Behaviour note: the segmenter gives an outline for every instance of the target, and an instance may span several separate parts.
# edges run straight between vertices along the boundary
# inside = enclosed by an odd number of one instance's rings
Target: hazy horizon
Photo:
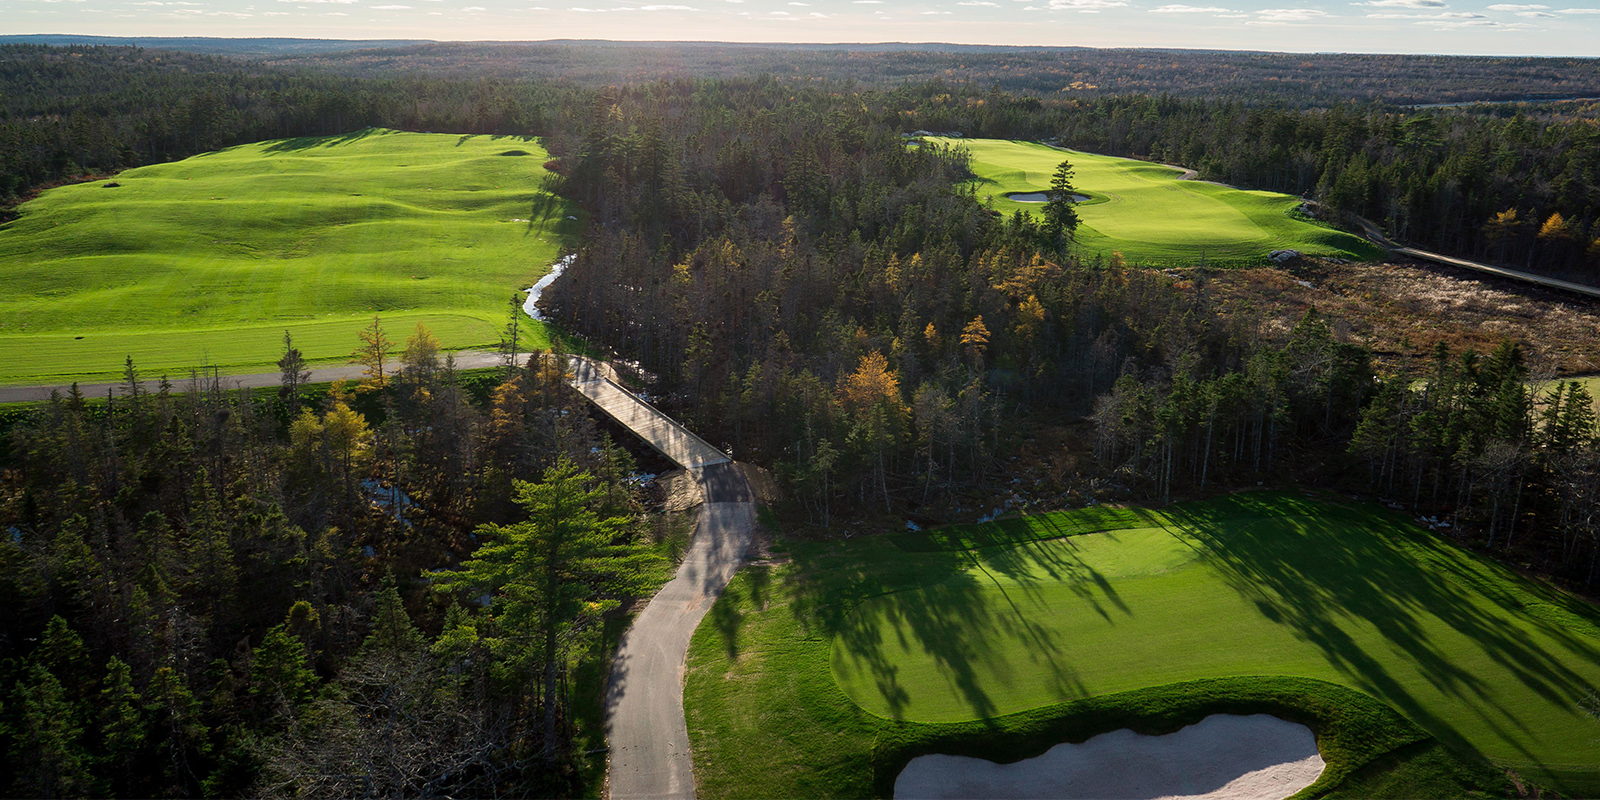
[[[1503,56],[1600,56],[1600,0],[1499,3],[1476,0],[1365,0],[1358,2],[1261,0],[1173,3],[1162,0],[681,0],[612,2],[535,0],[0,0],[0,34],[170,37],[372,39],[422,39],[438,41],[523,42],[554,39],[771,44],[840,44],[931,43],[1052,47],[1109,47]]]

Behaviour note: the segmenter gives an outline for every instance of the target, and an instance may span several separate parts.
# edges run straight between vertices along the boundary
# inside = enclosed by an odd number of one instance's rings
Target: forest
[[[1580,383],[1530,383],[1530,342],[1505,342],[1488,353],[1439,351],[1424,369],[1383,370],[1335,319],[1311,309],[1283,332],[1248,314],[1218,315],[1207,266],[1157,272],[1115,257],[1087,261],[1027,214],[1003,217],[978,201],[962,147],[908,146],[902,134],[919,128],[1056,141],[1071,147],[1189,163],[1210,179],[1313,196],[1334,213],[1370,216],[1406,240],[1559,273],[1600,277],[1600,140],[1591,117],[1562,104],[1490,113],[1374,107],[1357,96],[1310,110],[1168,95],[1059,99],[935,79],[874,89],[847,79],[801,83],[769,75],[585,85],[577,80],[475,75],[372,77],[133,48],[9,46],[0,51],[0,195],[16,202],[45,185],[259,139],[341,133],[366,127],[544,136],[557,191],[582,206],[590,224],[542,309],[587,347],[634,363],[664,409],[711,442],[778,475],[788,501],[776,511],[801,536],[971,519],[1011,498],[1063,507],[1110,501],[1162,502],[1245,486],[1329,486],[1412,511],[1466,544],[1584,591],[1600,580],[1600,439],[1591,398]],[[0,772],[20,796],[191,796],[381,794],[568,796],[597,792],[592,750],[607,624],[670,573],[673,543],[648,512],[637,465],[566,387],[559,354],[484,376],[441,365],[426,329],[391,344],[376,321],[356,357],[399,363],[357,385],[306,390],[294,343],[286,341],[280,392],[227,391],[218,377],[144,379],[130,361],[123,387],[104,398],[73,392],[12,414],[0,461],[0,589],[11,611],[0,624]],[[486,596],[537,569],[559,576],[564,591]],[[1051,442],[1053,466],[1024,473],[1014,454]]]
[[[376,45],[356,51],[294,54],[264,59],[267,63],[321,68],[347,75],[381,75],[397,69],[438,76],[551,76],[590,86],[620,85],[665,79],[774,77],[795,82],[846,81],[877,89],[941,79],[983,91],[992,88],[1049,99],[1171,94],[1188,99],[1219,99],[1256,105],[1314,107],[1354,101],[1396,105],[1585,97],[1600,97],[1600,78],[1587,60],[1574,58],[1485,58],[1386,54],[1289,53],[1071,47],[1052,48],[927,44],[830,45],[572,41],[524,43],[422,43],[378,49]]]
[[[376,320],[361,357],[391,364],[358,385],[306,389],[299,353],[286,341],[282,389],[261,394],[229,389],[215,375],[145,381],[130,361],[125,385],[104,399],[60,393],[12,426],[0,488],[0,593],[10,609],[0,627],[0,742],[1,792],[22,797],[352,796],[360,795],[575,796],[593,781],[593,767],[580,753],[600,733],[595,700],[605,673],[593,656],[609,614],[621,603],[658,586],[671,571],[668,547],[646,518],[634,459],[597,429],[565,382],[565,356],[531,359],[525,368],[465,375],[436,360],[436,343],[423,327],[397,348]],[[485,599],[549,574],[559,576],[562,591],[487,603]]]
[[[755,462],[776,465],[814,521],[826,527],[841,507],[894,513],[1005,487],[1008,453],[1030,429],[1062,417],[1091,419],[1093,460],[1058,488],[1088,496],[1101,487],[1155,498],[1280,475],[1385,494],[1484,531],[1488,543],[1590,587],[1600,575],[1600,532],[1591,521],[1597,460],[1592,402],[1580,384],[1530,389],[1523,344],[1508,342],[1491,354],[1438,352],[1429,374],[1377,375],[1370,351],[1345,339],[1314,308],[1280,341],[1246,318],[1220,319],[1206,289],[1206,267],[1171,275],[1120,263],[1086,263],[1060,248],[1029,217],[998,218],[962,187],[964,154],[959,148],[904,148],[894,124],[875,120],[872,107],[845,108],[821,91],[794,96],[770,83],[730,81],[692,91],[665,85],[618,92],[585,134],[554,139],[568,195],[589,207],[598,222],[546,303],[569,329],[641,361],[696,429]],[[731,105],[755,109],[791,103],[790,113],[739,118],[720,112]]]

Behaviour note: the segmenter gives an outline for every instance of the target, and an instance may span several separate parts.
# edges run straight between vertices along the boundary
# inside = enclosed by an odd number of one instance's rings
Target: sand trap
[[[1007,195],[1007,199],[1018,202],[1029,203],[1047,203],[1049,198],[1046,193],[1040,192],[1032,192],[1028,193],[1012,193]],[[1082,203],[1092,199],[1088,196],[1079,194],[1073,194],[1072,198],[1074,202]]]
[[[1172,798],[1205,798],[1209,800],[1281,800],[1314,783],[1325,768],[1310,728],[1263,714],[1245,716],[1217,714],[1167,736],[1147,736],[1123,729],[1096,736],[1080,744],[1060,744],[1038,757],[1004,765],[977,758],[932,754],[913,759],[896,779],[894,798],[1054,798],[1092,800],[1150,800]]]

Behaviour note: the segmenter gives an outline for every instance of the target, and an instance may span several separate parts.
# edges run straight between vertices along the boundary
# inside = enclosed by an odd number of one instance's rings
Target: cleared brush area
[[[427,134],[371,129],[347,136],[262,142],[120,173],[115,178],[53,189],[21,207],[19,218],[0,229],[0,275],[8,290],[0,299],[0,383],[114,378],[128,354],[148,373],[211,363],[231,373],[272,367],[287,328],[311,361],[343,361],[356,345],[356,332],[381,314],[392,337],[401,342],[419,320],[429,325],[447,349],[493,344],[512,296],[541,277],[577,226],[566,203],[542,190],[547,152],[531,138]]]
[[[991,199],[994,208],[1008,216],[1017,211],[1037,212],[1040,203],[1014,202],[1008,195],[1045,191],[1059,162],[1069,160],[1075,169],[1074,185],[1089,200],[1079,202],[1078,251],[1087,259],[1110,259],[1115,251],[1134,263],[1177,266],[1205,263],[1217,266],[1262,265],[1274,249],[1293,249],[1304,253],[1357,260],[1377,260],[1382,252],[1360,238],[1293,213],[1301,200],[1275,192],[1245,191],[1204,182],[1180,180],[1182,170],[1153,163],[1056,148],[1036,143],[1003,140],[930,138],[931,142],[966,147],[972,153],[972,168],[979,178],[978,197]]]
[[[1436,347],[1442,344],[1454,354],[1470,348],[1487,353],[1507,339],[1520,342],[1531,355],[1535,377],[1583,375],[1600,372],[1600,346],[1595,335],[1600,329],[1600,303],[1585,298],[1481,278],[1463,270],[1431,266],[1343,264],[1303,260],[1294,270],[1270,269],[1183,271],[1177,273],[1180,287],[1193,292],[1204,291],[1219,314],[1253,320],[1264,337],[1283,340],[1310,308],[1334,320],[1346,337],[1372,349],[1378,362],[1389,371],[1429,372]]]

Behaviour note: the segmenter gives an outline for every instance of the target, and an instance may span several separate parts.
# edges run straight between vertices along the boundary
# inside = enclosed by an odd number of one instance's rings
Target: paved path
[[[695,786],[682,700],[686,655],[692,633],[742,563],[751,545],[755,511],[753,497],[739,464],[727,461],[695,471],[706,497],[692,545],[675,576],[646,606],[622,639],[606,691],[607,735],[609,745],[608,792],[610,800],[634,800],[638,798],[694,798]]]
[[[1406,247],[1393,247],[1392,252],[1416,258],[1460,267],[1502,277],[1531,283],[1545,287],[1563,290],[1600,299],[1600,288],[1529,273],[1498,267],[1484,263],[1461,259]]]
[[[1596,298],[1600,298],[1600,287],[1586,285],[1440,254],[1399,245],[1386,238],[1376,224],[1362,217],[1355,217],[1357,222],[1369,240],[1392,253],[1408,256],[1412,258],[1450,265],[1510,279]]]
[[[675,463],[690,471],[730,461],[728,457],[670,418],[602,374],[591,361],[573,357],[574,377],[571,385],[598,407]]]
[[[37,402],[47,401],[54,390],[65,394],[70,390],[71,382],[60,384],[25,386],[0,386],[0,403]],[[222,375],[219,380],[223,388],[261,388],[279,386],[282,375],[278,372],[241,375]],[[481,351],[462,351],[455,353],[455,365],[459,370],[501,366],[501,354]],[[365,368],[359,365],[343,365],[310,369],[310,382],[329,382],[340,379],[359,379]],[[118,392],[123,383],[106,383],[80,384],[79,389],[86,396],[103,398],[110,392]],[[185,391],[191,382],[188,376],[176,376],[171,378],[176,391]],[[144,384],[148,389],[158,381],[147,376]]]

